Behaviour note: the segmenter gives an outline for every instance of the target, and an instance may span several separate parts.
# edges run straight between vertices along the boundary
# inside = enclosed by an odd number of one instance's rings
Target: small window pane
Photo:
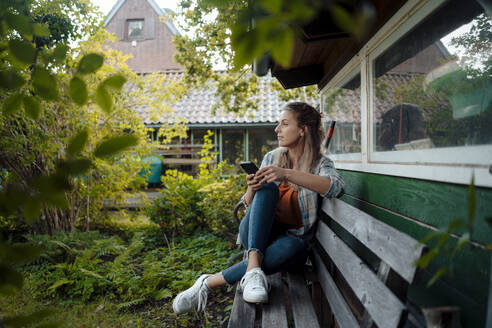
[[[327,131],[331,121],[336,121],[335,130],[329,145],[328,154],[336,154],[361,153],[361,83],[360,72],[353,72],[348,76],[355,76],[339,87],[328,90],[323,98],[323,110],[325,114],[324,124]]]
[[[244,160],[244,144],[243,129],[222,129],[222,141],[223,145],[222,146],[223,155],[222,159],[230,164],[238,164],[239,162]]]
[[[490,19],[475,1],[460,0],[448,3],[411,30],[375,59],[373,63],[374,76],[372,81],[374,136],[374,150],[379,151],[391,151],[492,144],[492,27]]]
[[[260,166],[264,156],[266,153],[278,147],[278,142],[276,133],[274,131],[274,127],[269,128],[255,129],[249,129],[248,142],[249,160],[255,163],[258,167]]]
[[[128,38],[143,38],[143,33],[144,21],[142,20],[132,20],[128,22]]]

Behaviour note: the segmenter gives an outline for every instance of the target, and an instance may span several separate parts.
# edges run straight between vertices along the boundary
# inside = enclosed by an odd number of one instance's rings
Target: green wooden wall
[[[433,231],[432,227],[448,226],[449,222],[457,218],[468,218],[468,186],[459,185],[343,170],[338,170],[344,179],[346,193],[341,199],[419,240]],[[439,267],[446,264],[444,260],[439,260],[427,269],[422,271],[409,291],[409,298],[417,304],[424,306],[460,305],[463,327],[484,327],[489,286],[490,256],[492,252],[487,252],[481,247],[467,247],[457,253],[453,262],[453,275],[442,278],[428,289],[425,285]],[[485,218],[492,217],[492,188],[476,188],[476,215],[472,240],[481,245],[492,242],[492,228],[486,223]]]

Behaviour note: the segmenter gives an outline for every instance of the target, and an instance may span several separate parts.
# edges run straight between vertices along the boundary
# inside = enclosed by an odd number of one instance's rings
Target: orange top
[[[296,229],[302,227],[302,217],[299,206],[298,197],[298,192],[293,190],[292,187],[287,184],[279,184],[279,191],[280,195],[278,204],[275,213],[275,219],[280,222],[291,226]]]

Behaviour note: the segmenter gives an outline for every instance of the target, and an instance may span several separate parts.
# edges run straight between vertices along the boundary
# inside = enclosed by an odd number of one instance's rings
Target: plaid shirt
[[[298,195],[299,206],[302,216],[303,227],[296,229],[290,229],[289,232],[293,234],[301,236],[308,232],[315,222],[317,218],[318,200],[318,193],[299,186]],[[339,196],[343,192],[344,184],[343,180],[336,170],[332,161],[326,155],[321,155],[321,156],[312,173],[321,176],[326,177],[331,179],[330,189],[324,195],[320,195],[324,198],[331,198]],[[261,164],[262,167],[273,165],[281,149],[278,148],[266,154]],[[274,182],[278,185],[280,182]]]

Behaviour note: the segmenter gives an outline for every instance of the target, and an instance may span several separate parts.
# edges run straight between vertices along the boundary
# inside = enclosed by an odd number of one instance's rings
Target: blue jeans
[[[239,231],[241,243],[245,250],[257,250],[261,255],[262,260],[261,265],[262,270],[268,275],[278,272],[297,269],[305,263],[308,255],[306,241],[286,233],[289,227],[279,222],[274,219],[275,211],[279,198],[278,186],[274,183],[268,183],[256,192],[253,200],[240,224]],[[236,264],[222,271],[223,276],[227,283],[231,285],[240,280],[246,272],[248,262],[247,258]]]

